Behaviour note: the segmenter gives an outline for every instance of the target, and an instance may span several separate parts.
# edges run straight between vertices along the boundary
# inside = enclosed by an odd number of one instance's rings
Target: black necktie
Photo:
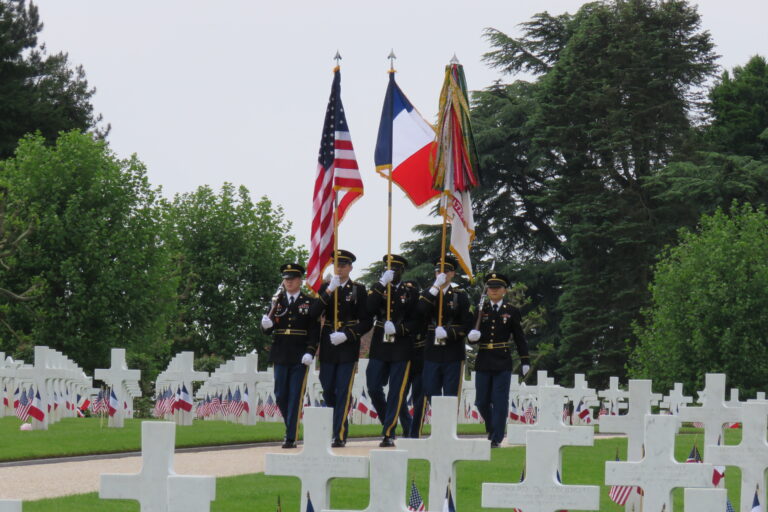
[[[290,296],[289,301],[289,307],[293,305],[294,301],[294,296]]]
[[[498,312],[498,308],[499,308],[498,304],[494,304],[493,307],[494,312],[496,313]]]

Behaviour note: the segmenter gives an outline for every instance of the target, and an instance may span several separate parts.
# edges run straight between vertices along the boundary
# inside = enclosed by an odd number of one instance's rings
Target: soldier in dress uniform
[[[401,412],[401,425],[406,425],[410,418],[410,429],[405,431],[404,437],[415,438],[420,437],[426,405],[422,376],[424,364],[424,350],[427,334],[427,328],[423,319],[417,314],[418,321],[413,334],[413,349],[411,353],[411,365],[408,384],[410,396],[413,409],[412,417],[407,408],[407,403],[403,406],[405,410]],[[406,281],[405,285],[413,290],[414,295],[420,297],[419,284],[414,281]],[[404,419],[404,413],[408,418]]]
[[[334,434],[333,447],[343,447],[346,443],[348,431],[347,417],[350,405],[351,391],[359,357],[361,337],[371,328],[372,323],[367,310],[367,296],[365,286],[350,279],[349,275],[356,257],[350,251],[338,250],[336,256],[338,274],[334,275],[329,282],[322,285],[319,291],[319,298],[311,308],[311,316],[323,320],[320,335],[320,379],[326,406],[333,407],[333,430]]]
[[[448,255],[444,261],[444,271],[441,272],[439,260],[435,262],[435,280],[431,288],[421,293],[418,306],[420,317],[427,322],[427,334],[424,352],[424,364],[422,378],[424,389],[425,401],[433,396],[459,396],[465,357],[465,343],[466,335],[472,327],[472,316],[468,297],[465,291],[450,286],[459,264],[455,257]],[[438,310],[441,293],[442,295],[442,323],[438,326]]]
[[[277,404],[283,417],[286,429],[285,438],[282,448],[295,448],[299,429],[299,424],[309,369],[313,364],[319,338],[319,322],[309,314],[315,300],[301,292],[302,280],[305,270],[301,265],[295,263],[283,264],[280,269],[283,280],[281,292],[275,297],[270,314],[263,316],[261,323],[262,330],[267,334],[272,334],[273,342],[270,352],[270,360],[274,366],[274,391]]]
[[[406,259],[399,255],[391,255],[391,269],[384,271],[379,282],[375,283],[369,292],[367,301],[368,311],[375,319],[366,375],[366,382],[370,397],[383,426],[381,447],[393,447],[398,417],[400,418],[403,431],[407,434],[411,427],[410,414],[400,415],[406,400],[413,346],[413,335],[419,325],[416,309],[418,298],[417,290],[400,281],[407,264]],[[391,289],[389,307],[389,320],[387,320],[387,294],[388,284]],[[384,387],[388,383],[388,396],[384,397]],[[382,261],[386,264],[389,257],[385,255]]]
[[[471,344],[479,344],[479,351],[475,362],[476,376],[476,397],[475,404],[485,423],[489,439],[493,448],[499,447],[504,436],[509,410],[509,396],[511,375],[513,364],[511,353],[511,344],[513,339],[521,361],[523,377],[530,369],[528,347],[521,324],[521,313],[505,297],[510,282],[506,276],[500,273],[492,273],[486,277],[487,298],[479,312],[479,327],[469,332],[468,339]]]

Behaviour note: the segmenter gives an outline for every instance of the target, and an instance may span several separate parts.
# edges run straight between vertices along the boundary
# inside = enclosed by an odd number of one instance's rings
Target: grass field
[[[0,418],[0,462],[41,458],[134,451],[140,450],[140,425],[143,420],[126,420],[124,429],[107,428],[106,423],[98,418],[66,419],[49,427],[49,431],[19,431],[19,419],[13,417]],[[176,427],[176,448],[276,441],[282,441],[284,433],[283,423],[262,422],[254,426],[239,425],[218,421],[195,421],[192,427]],[[350,437],[378,437],[381,433],[381,425],[350,425]],[[459,433],[468,434],[485,432],[482,424],[460,425]],[[427,424],[425,432],[430,432]]]
[[[300,487],[298,479],[256,474],[217,479],[217,500],[212,503],[211,510],[218,512],[275,512],[277,497],[281,497],[284,512],[297,512],[299,503]],[[460,461],[458,468],[457,512],[508,512],[510,509],[484,509],[480,507],[482,482],[506,482],[515,483],[519,481],[525,457],[525,448],[493,449],[491,462]],[[617,448],[623,460],[626,450],[626,438],[596,440],[595,447],[566,447],[563,452],[563,480],[564,484],[601,485],[600,510],[604,512],[618,512],[623,510],[608,499],[608,487],[603,486],[605,461],[615,459]],[[98,500],[96,493],[24,503],[24,512],[108,512],[139,511],[138,502]],[[369,500],[369,481],[365,479],[339,479],[332,483],[332,508],[365,509]],[[408,480],[414,479],[423,496],[428,495],[428,462],[419,460],[409,462]],[[700,444],[702,436],[694,434],[682,434],[677,437],[676,457],[680,462],[685,460],[695,440]],[[738,497],[740,476],[737,468],[728,468],[726,480],[733,505],[737,511],[740,503]],[[682,491],[675,491],[675,510],[682,511]]]

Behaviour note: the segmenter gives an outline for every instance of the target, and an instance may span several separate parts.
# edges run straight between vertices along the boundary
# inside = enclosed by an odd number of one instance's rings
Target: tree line
[[[730,243],[725,226],[749,228],[736,247],[760,246],[758,222],[768,191],[768,65],[761,55],[728,72],[718,69],[715,44],[695,8],[687,1],[610,0],[585,4],[573,14],[539,13],[523,24],[517,39],[491,27],[484,33],[490,47],[484,62],[511,78],[472,94],[472,116],[483,183],[473,196],[478,238],[472,255],[481,273],[494,265],[518,282],[514,295],[525,312],[529,340],[540,356],[538,364],[567,382],[574,372],[585,372],[593,383],[604,384],[609,375],[680,379],[692,387],[704,371],[733,370],[746,356],[762,362],[767,339],[759,328],[728,329],[738,321],[753,322],[760,300],[732,303],[737,295],[762,293],[723,270],[694,280],[691,268],[706,273],[708,249],[675,252],[674,247],[694,248],[696,237],[717,233],[721,244]],[[267,197],[254,202],[246,188],[226,184],[217,191],[206,185],[168,200],[148,182],[145,167],[137,157],[117,158],[104,140],[110,130],[90,104],[94,92],[81,67],[71,65],[66,54],[49,55],[36,38],[42,27],[36,7],[21,0],[0,0],[0,350],[29,359],[35,343],[58,348],[88,369],[106,364],[110,346],[128,347],[131,365],[153,375],[178,350],[193,350],[208,369],[227,357],[266,346],[257,321],[274,290],[274,269],[286,260],[305,260],[306,252],[290,235],[290,221]],[[418,237],[401,248],[411,265],[405,279],[425,280],[440,247],[438,224],[415,226]],[[735,288],[744,293],[718,296],[675,285],[674,276],[691,286]],[[747,389],[764,376],[764,365],[751,364]],[[746,251],[720,261],[760,260]],[[683,261],[688,254],[701,258],[696,264]],[[763,276],[758,265],[747,274]],[[707,356],[688,358],[692,350]]]

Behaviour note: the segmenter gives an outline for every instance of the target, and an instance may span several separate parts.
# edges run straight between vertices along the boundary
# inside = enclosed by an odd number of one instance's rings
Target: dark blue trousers
[[[277,404],[282,415],[286,429],[285,437],[286,441],[297,441],[299,432],[299,421],[306,387],[308,366],[299,363],[291,365],[274,364],[274,391]]]
[[[429,399],[433,396],[458,396],[460,389],[460,384],[463,377],[463,361],[457,361],[440,363],[429,361],[424,361],[424,366],[422,376],[425,396]]]
[[[476,397],[475,404],[486,425],[486,430],[490,435],[490,440],[499,443],[503,440],[509,412],[509,399],[511,371],[486,372],[482,371],[476,371]]]
[[[419,360],[411,362],[412,366],[409,379],[411,401],[413,408],[413,414],[410,425],[410,429],[405,432],[404,437],[417,438],[420,436],[426,405],[426,398],[424,394],[422,374],[423,374],[423,361]],[[401,414],[401,424],[405,424],[402,421],[402,411]],[[406,405],[406,413],[408,412]]]
[[[319,377],[323,390],[323,395],[326,406],[333,408],[333,427],[334,439],[346,441],[348,433],[348,422],[347,418],[350,405],[352,387],[357,366],[357,362],[339,363],[321,363]]]
[[[387,362],[376,359],[370,359],[366,371],[366,383],[372,403],[383,426],[382,436],[395,436],[398,417],[400,418],[404,433],[410,432],[411,420],[409,414],[406,419],[407,423],[402,422],[404,418],[400,413],[407,396],[408,378],[411,362],[407,361]],[[388,383],[388,397],[384,395],[384,387]]]

